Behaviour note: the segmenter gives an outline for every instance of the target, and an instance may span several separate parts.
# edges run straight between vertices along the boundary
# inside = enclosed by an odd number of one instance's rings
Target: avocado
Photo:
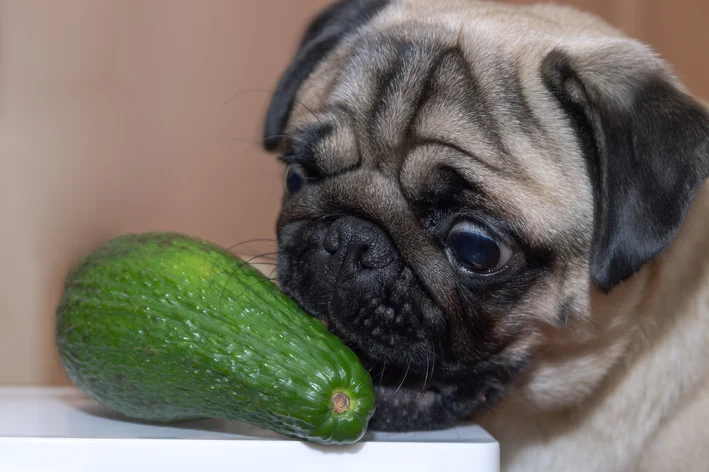
[[[87,255],[66,277],[63,294],[57,308],[56,340],[60,359],[69,379],[84,393],[102,405],[129,418],[153,422],[169,422],[215,418],[239,421],[300,439],[325,444],[351,444],[362,439],[374,410],[375,396],[371,378],[355,354],[320,322],[307,314],[260,271],[237,256],[205,240],[175,232],[150,232],[117,236]]]

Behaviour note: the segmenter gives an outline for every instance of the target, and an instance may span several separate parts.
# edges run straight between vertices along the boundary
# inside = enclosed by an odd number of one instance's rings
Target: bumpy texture
[[[370,377],[354,353],[320,323],[308,315],[263,274],[234,255],[210,243],[180,234],[159,232],[118,236],[92,253],[69,273],[57,312],[57,341],[61,359],[70,379],[91,398],[125,416],[143,420],[165,422],[204,418],[221,418],[241,421],[290,436],[327,444],[354,443],[363,437],[374,408],[374,392]],[[340,391],[349,397],[349,410],[337,414],[331,398]]]

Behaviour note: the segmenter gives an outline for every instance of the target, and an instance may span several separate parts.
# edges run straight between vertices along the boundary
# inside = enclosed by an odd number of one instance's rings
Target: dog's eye
[[[501,269],[509,260],[514,252],[506,245],[496,241],[475,225],[466,222],[455,225],[448,235],[447,244],[450,251],[457,261],[466,268],[477,273],[490,273]]]
[[[285,183],[288,193],[293,194],[299,191],[305,183],[306,179],[305,174],[302,168],[296,164],[292,164],[288,166],[286,172]]]

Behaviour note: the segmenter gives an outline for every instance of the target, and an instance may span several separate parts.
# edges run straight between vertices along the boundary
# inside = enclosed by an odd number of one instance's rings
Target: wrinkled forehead
[[[476,202],[500,217],[515,220],[529,238],[545,242],[571,232],[589,233],[592,216],[591,190],[583,158],[573,133],[538,78],[538,65],[529,54],[478,30],[464,31],[437,23],[418,27],[392,27],[353,38],[335,50],[308,79],[298,95],[287,131],[292,137],[291,152],[307,157],[319,173],[333,180],[354,170],[369,169],[358,174],[363,180],[358,186],[348,185],[344,189],[366,188],[368,176],[376,173],[400,188],[401,197],[413,203],[434,190],[439,181],[436,176],[445,170],[454,170],[477,194]]]

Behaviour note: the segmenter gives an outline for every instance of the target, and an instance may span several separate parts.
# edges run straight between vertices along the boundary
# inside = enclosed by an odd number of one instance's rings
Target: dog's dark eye
[[[512,250],[507,246],[496,241],[475,225],[465,222],[456,225],[448,234],[447,243],[449,249],[457,261],[466,268],[477,273],[489,273],[501,269],[509,260],[512,255]]]
[[[292,164],[287,167],[286,173],[285,182],[288,193],[293,194],[299,191],[304,184],[306,179],[305,174],[302,168],[296,164]]]

